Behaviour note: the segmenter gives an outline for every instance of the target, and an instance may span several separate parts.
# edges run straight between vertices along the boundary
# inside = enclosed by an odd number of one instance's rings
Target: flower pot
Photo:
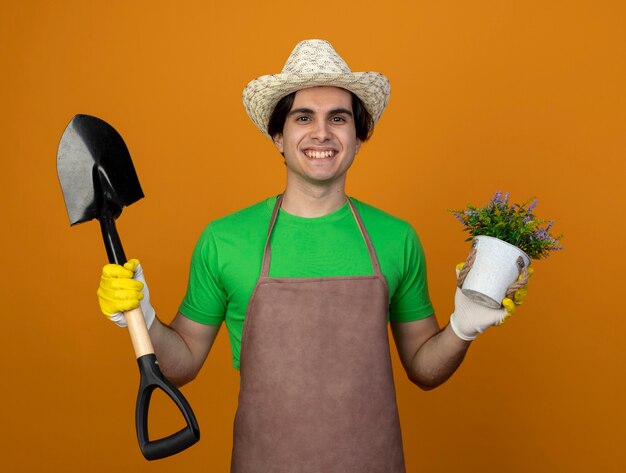
[[[500,308],[509,286],[516,281],[522,269],[530,265],[530,259],[527,254],[518,248],[502,240],[487,236],[476,236],[473,241],[473,245],[476,251],[476,256],[472,266],[463,283],[461,290],[468,297],[474,301],[490,308]]]

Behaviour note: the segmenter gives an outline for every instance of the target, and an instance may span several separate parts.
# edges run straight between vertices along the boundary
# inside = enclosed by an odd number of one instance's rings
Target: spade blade
[[[63,193],[70,222],[73,225],[102,217],[117,218],[125,207],[144,197],[142,190],[127,147],[119,133],[110,125],[97,117],[80,114],[71,119],[62,136],[57,153],[57,170]]]

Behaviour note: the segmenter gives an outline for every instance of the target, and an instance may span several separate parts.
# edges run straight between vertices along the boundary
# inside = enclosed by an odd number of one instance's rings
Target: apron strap
[[[369,235],[365,227],[361,217],[353,203],[348,196],[348,202],[353,215],[359,227],[361,233],[367,246],[370,258],[375,275],[382,275],[380,268],[379,262],[372,243]]]
[[[270,239],[275,223],[277,219],[279,210],[281,206],[283,195],[279,194],[277,197],[276,203],[273,210],[268,230],[268,233],[265,245],[262,266],[261,273],[261,277],[268,277],[269,275],[270,255],[271,257]]]
[[[375,275],[380,276],[382,275],[380,268],[379,262],[369,235],[365,227],[360,215],[349,197],[348,197],[347,201],[367,247],[372,265],[373,269]],[[265,245],[261,273],[261,277],[268,277],[271,255],[270,239],[282,203],[283,195],[279,194],[276,201],[269,224],[268,233]]]

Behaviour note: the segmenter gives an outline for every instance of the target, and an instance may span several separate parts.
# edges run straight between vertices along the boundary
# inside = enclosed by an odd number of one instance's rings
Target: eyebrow
[[[353,117],[353,113],[349,110],[344,108],[336,108],[338,109],[333,109],[328,112],[328,115],[332,115],[343,114]],[[315,114],[314,110],[307,108],[297,108],[299,109],[294,109],[289,112],[287,116],[290,116],[301,113],[310,114]]]

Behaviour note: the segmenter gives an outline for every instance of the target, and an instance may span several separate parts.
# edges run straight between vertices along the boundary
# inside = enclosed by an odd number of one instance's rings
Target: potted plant
[[[496,308],[501,306],[501,302],[504,297],[510,297],[506,290],[518,279],[520,287],[526,283],[528,268],[532,259],[546,258],[552,251],[561,250],[560,241],[562,235],[555,236],[550,233],[554,222],[537,218],[533,212],[537,204],[537,199],[519,204],[509,204],[509,193],[504,194],[498,190],[486,206],[479,207],[469,204],[464,209],[449,209],[464,226],[464,230],[471,235],[466,241],[472,241],[472,249],[464,266],[459,275],[458,285],[465,295],[486,306]]]

